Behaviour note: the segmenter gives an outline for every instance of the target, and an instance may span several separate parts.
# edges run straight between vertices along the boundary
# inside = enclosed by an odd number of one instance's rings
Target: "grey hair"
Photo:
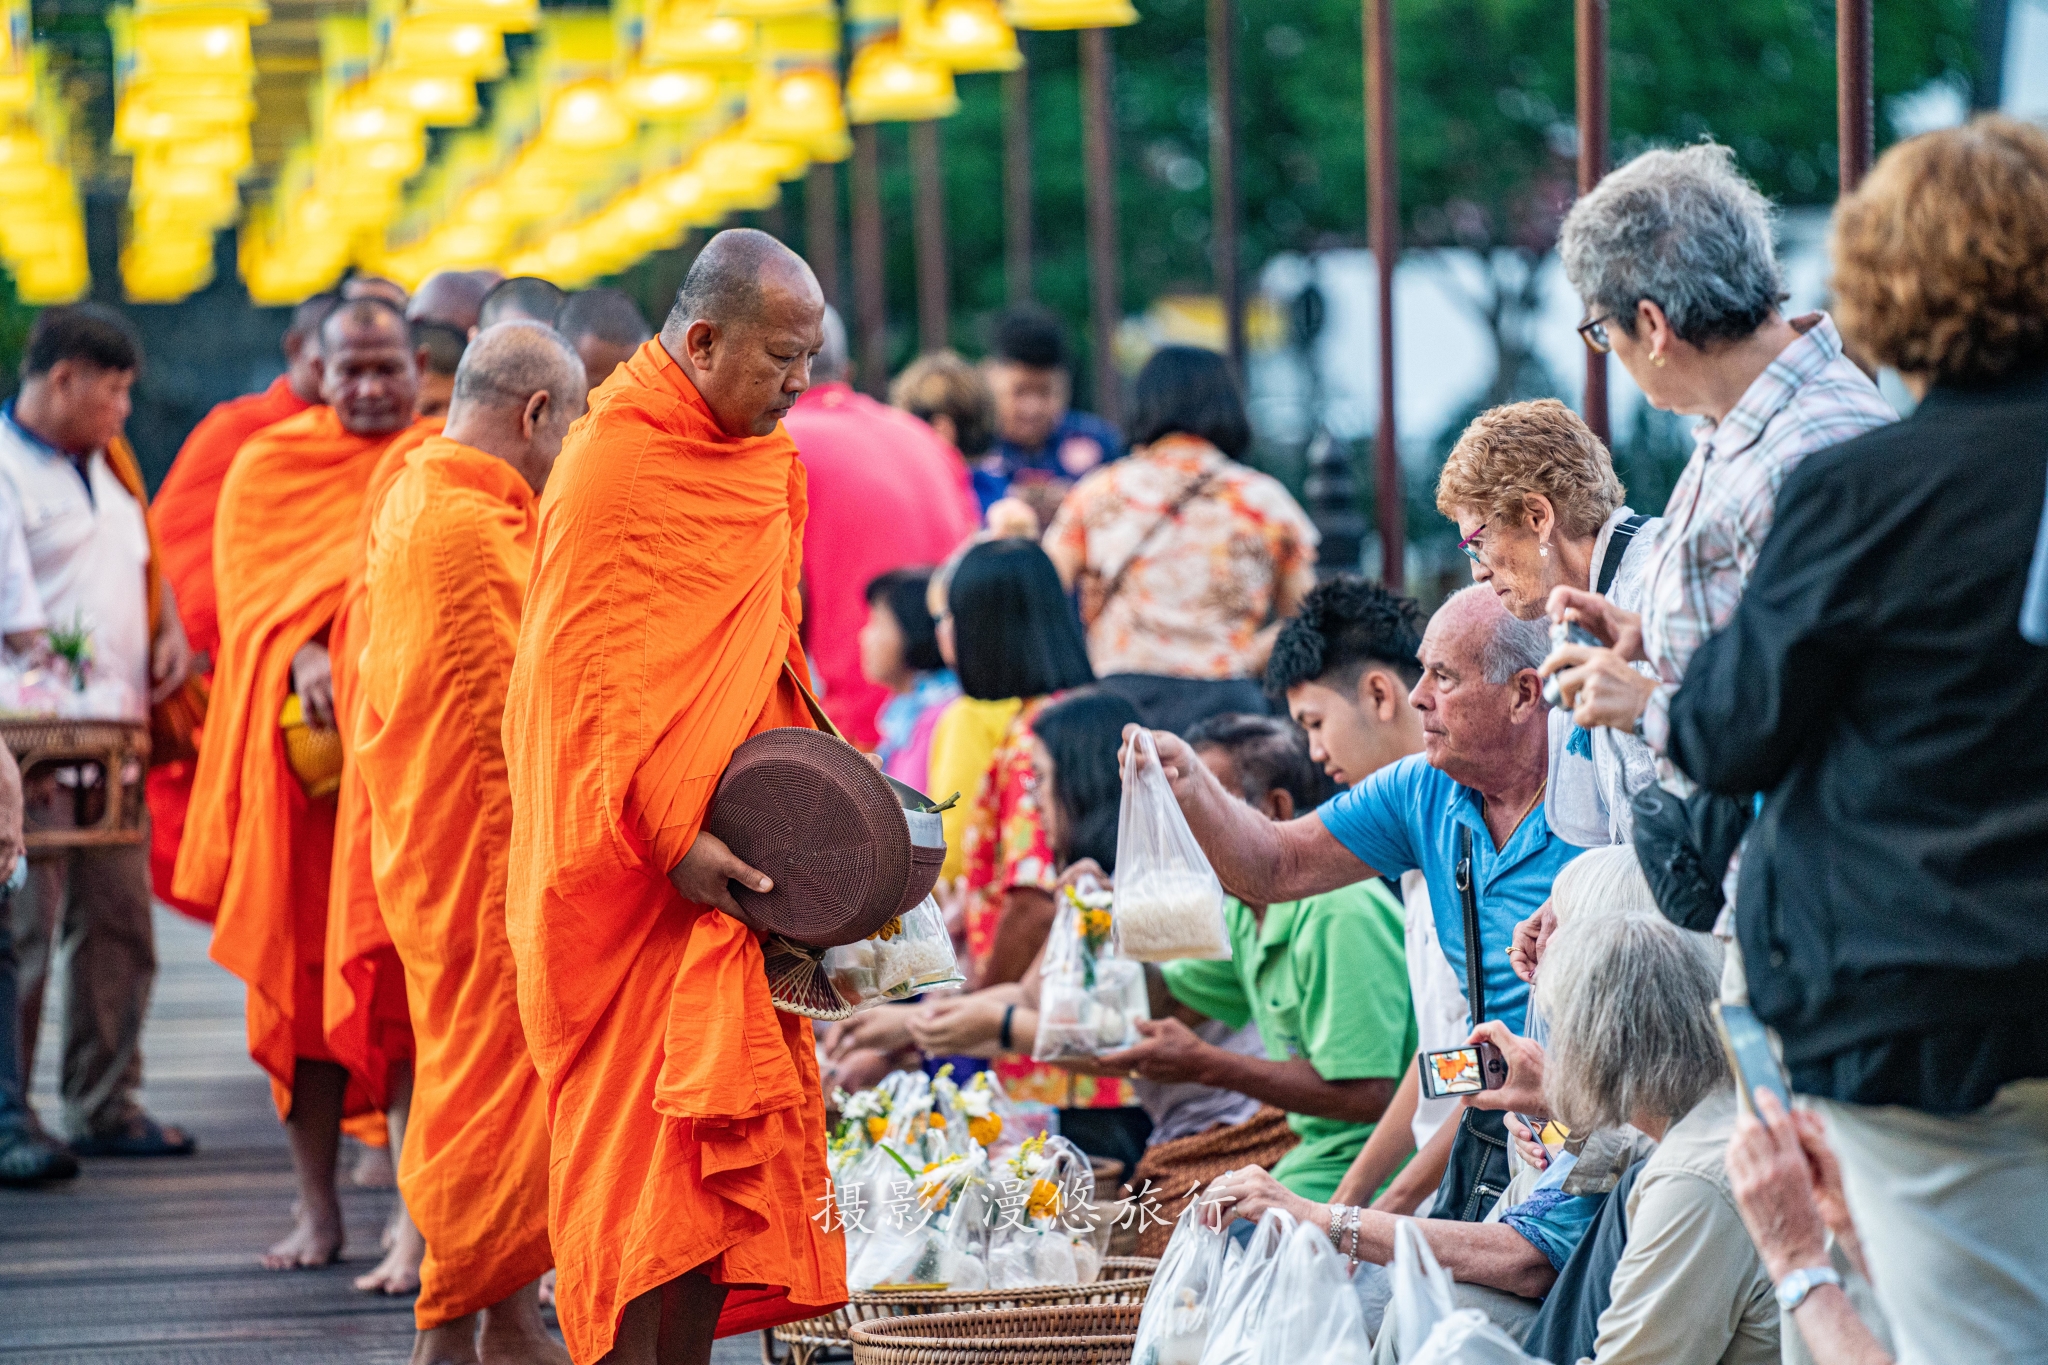
[[[1678,336],[1693,345],[1748,336],[1764,323],[1785,295],[1773,244],[1774,206],[1738,171],[1732,149],[1704,141],[1689,147],[1647,151],[1606,176],[1571,208],[1562,225],[1559,249],[1566,276],[1593,315],[1633,337],[1638,302],[1647,299],[1660,305]]]
[[[1632,845],[1616,845],[1590,849],[1570,861],[1555,875],[1550,900],[1559,925],[1594,912],[1622,912],[1654,915],[1660,912]]]
[[[1503,609],[1498,614],[1480,652],[1481,674],[1487,683],[1497,685],[1507,682],[1519,672],[1538,668],[1551,649],[1547,620],[1527,621],[1515,617]],[[1493,589],[1480,584],[1472,584],[1450,595],[1439,610],[1447,610],[1456,602],[1473,594],[1483,594],[1490,602],[1494,597]]]
[[[1647,1114],[1674,1121],[1731,1080],[1711,1011],[1719,989],[1720,949],[1711,936],[1682,930],[1658,913],[1630,905],[1595,907],[1564,919],[1545,949],[1537,984],[1538,1007],[1551,1024],[1544,1087],[1551,1112],[1577,1133],[1615,1126]]]
[[[565,339],[547,324],[521,319],[500,322],[483,329],[466,347],[456,371],[451,398],[451,417],[456,406],[524,405],[536,391],[547,390],[553,402],[563,405],[584,392],[587,380],[581,358]]]

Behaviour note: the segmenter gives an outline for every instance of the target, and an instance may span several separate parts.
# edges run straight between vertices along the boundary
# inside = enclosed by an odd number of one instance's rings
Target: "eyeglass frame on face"
[[[1614,319],[1614,315],[1608,314],[1586,319],[1578,324],[1575,329],[1588,349],[1595,355],[1605,355],[1612,352],[1612,344],[1606,329],[1606,324]]]
[[[1457,548],[1477,566],[1488,567],[1482,556],[1482,551],[1472,545],[1472,542],[1486,530],[1488,522],[1483,519],[1474,531],[1457,542]]]

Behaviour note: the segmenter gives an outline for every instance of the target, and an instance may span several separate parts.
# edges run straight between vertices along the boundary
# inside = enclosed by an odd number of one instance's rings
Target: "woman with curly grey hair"
[[[1562,647],[1549,661],[1577,723],[1636,732],[1662,755],[1668,729],[1668,705],[1693,653],[1732,613],[1771,526],[1777,488],[1806,455],[1895,419],[1871,380],[1844,353],[1841,336],[1825,313],[1787,319],[1778,310],[1785,293],[1773,246],[1774,206],[1737,170],[1731,149],[1702,142],[1682,149],[1648,151],[1611,173],[1571,208],[1559,242],[1565,272],[1587,307],[1579,332],[1591,351],[1615,355],[1654,407],[1698,417],[1695,452],[1675,487],[1651,544],[1642,612],[1623,611],[1591,591],[1561,587],[1551,594],[1552,617],[1575,616],[1613,648]],[[1650,663],[1649,674],[1627,666],[1632,659]]]

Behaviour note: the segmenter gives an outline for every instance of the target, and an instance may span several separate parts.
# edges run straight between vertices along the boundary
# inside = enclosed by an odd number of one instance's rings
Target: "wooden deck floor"
[[[403,1365],[414,1335],[410,1300],[358,1294],[350,1281],[376,1260],[378,1233],[393,1195],[343,1186],[348,1240],[345,1263],[320,1270],[270,1274],[257,1266],[256,1253],[288,1229],[292,1193],[288,1152],[263,1077],[246,1055],[240,983],[206,958],[206,929],[160,908],[157,921],[160,974],[145,1040],[147,1105],[153,1114],[197,1133],[201,1151],[187,1159],[91,1161],[76,1182],[37,1191],[0,1190],[0,1360],[56,1365],[269,1365],[281,1362]],[[57,1035],[53,1006],[44,1030],[36,1100],[47,1122],[56,1120],[54,1057]],[[719,1342],[715,1365],[747,1365],[760,1359],[754,1337]]]

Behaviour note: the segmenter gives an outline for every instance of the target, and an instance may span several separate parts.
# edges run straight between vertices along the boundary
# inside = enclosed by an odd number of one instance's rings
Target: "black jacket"
[[[2048,1074],[2048,809],[2048,651],[2025,643],[2017,627],[2048,471],[2048,370],[1991,389],[1936,388],[1910,418],[1809,456],[1782,486],[1772,531],[1731,622],[1697,651],[1671,708],[1670,758],[1699,783],[1725,794],[1768,793],[1763,813],[1744,847],[1736,916],[1753,1008],[1780,1032],[1796,1088],[1858,1103],[1902,1103],[1942,1113],[1975,1108],[2007,1080]]]

